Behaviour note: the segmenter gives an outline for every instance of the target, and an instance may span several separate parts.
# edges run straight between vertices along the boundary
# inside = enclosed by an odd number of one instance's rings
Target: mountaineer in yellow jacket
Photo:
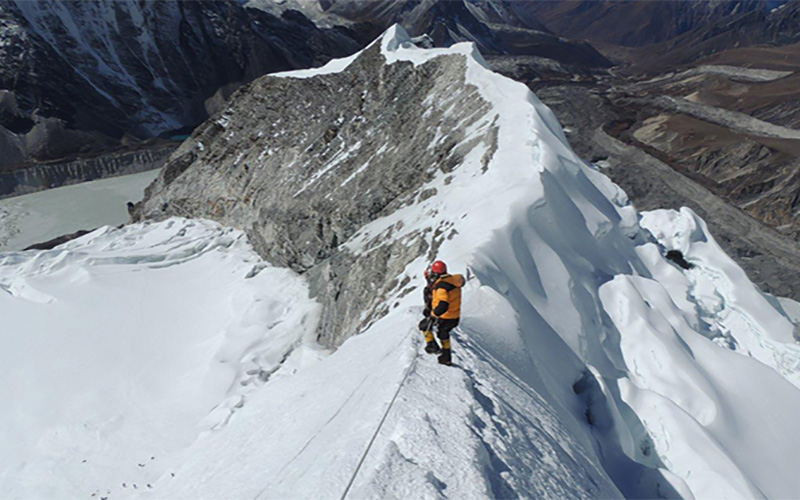
[[[446,264],[441,261],[436,261],[431,265],[429,273],[431,294],[430,317],[429,328],[424,332],[427,342],[425,350],[429,353],[439,353],[438,360],[439,364],[451,365],[451,355],[450,332],[459,324],[461,309],[461,289],[466,282],[461,274],[448,275]],[[441,342],[441,349],[434,339],[432,328],[435,324],[437,331],[437,335]]]

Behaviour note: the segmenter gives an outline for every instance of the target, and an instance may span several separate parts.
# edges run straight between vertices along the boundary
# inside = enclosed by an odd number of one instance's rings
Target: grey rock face
[[[198,128],[169,161],[135,210],[134,219],[161,218],[173,215],[210,218],[245,230],[259,253],[268,260],[308,274],[313,293],[325,306],[319,334],[320,342],[334,347],[384,313],[377,309],[390,291],[402,290],[408,285],[394,280],[411,261],[422,255],[432,256],[445,235],[445,228],[432,229],[397,242],[389,238],[400,222],[373,237],[359,256],[348,250],[345,244],[364,225],[417,200],[421,186],[438,170],[446,173],[458,168],[465,155],[483,141],[494,142],[497,134],[489,133],[476,140],[465,141],[464,131],[483,118],[489,108],[474,87],[465,84],[465,58],[459,55],[442,56],[416,67],[408,62],[386,64],[377,44],[360,55],[344,72],[303,79],[266,76],[237,91],[230,107]],[[489,154],[495,149],[487,143]]]

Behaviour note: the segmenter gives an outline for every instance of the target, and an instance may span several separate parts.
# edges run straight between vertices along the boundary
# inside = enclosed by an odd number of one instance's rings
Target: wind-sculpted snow
[[[207,222],[173,219],[157,224],[146,223],[119,229],[105,227],[51,251],[0,253],[0,305],[3,347],[0,351],[0,441],[0,496],[7,498],[48,498],[117,497],[136,488],[143,489],[178,466],[174,458],[203,432],[224,425],[255,389],[274,375],[288,355],[314,357],[314,349],[302,344],[314,331],[319,306],[307,299],[306,284],[289,270],[269,267],[253,253],[242,233]]]
[[[750,498],[792,498],[800,488],[795,449],[800,448],[797,344],[794,340],[799,304],[762,294],[718,247],[704,225],[692,212],[652,212],[641,218],[620,189],[573,153],[555,117],[526,87],[490,72],[471,44],[423,51],[397,26],[359,55],[313,72],[289,73],[259,79],[234,97],[230,108],[205,124],[177,151],[136,209],[139,218],[163,219],[177,214],[211,218],[244,230],[260,256],[302,272],[322,308],[319,321],[277,321],[299,310],[316,311],[298,284],[276,308],[235,299],[224,286],[218,295],[191,288],[203,311],[220,313],[208,300],[247,306],[262,333],[251,332],[271,353],[285,352],[285,339],[313,336],[336,351],[307,361],[308,349],[294,350],[272,376],[270,368],[259,367],[253,378],[267,381],[241,401],[226,399],[214,430],[167,454],[171,463],[141,496],[152,498]],[[421,310],[421,271],[436,256],[470,277],[464,289],[463,319],[453,341],[456,366],[443,368],[423,352],[416,326]],[[182,242],[163,235],[162,222],[127,229],[102,244],[112,258],[129,231],[142,231],[141,242],[159,241],[168,252],[146,246],[110,262],[171,270],[199,264],[242,243],[238,230]],[[48,306],[64,302],[53,291],[28,278],[3,285],[8,297]],[[71,277],[70,252],[92,240],[88,236],[59,251],[68,253],[43,267],[50,279]],[[0,266],[25,264],[31,272],[56,253],[10,254]],[[282,283],[266,279],[253,293],[280,294]],[[670,250],[684,253],[687,270],[663,257]],[[286,324],[300,337],[275,336],[273,328]],[[47,440],[46,449],[62,452],[71,447]],[[254,259],[248,276],[261,277]],[[184,336],[188,327],[172,324]]]

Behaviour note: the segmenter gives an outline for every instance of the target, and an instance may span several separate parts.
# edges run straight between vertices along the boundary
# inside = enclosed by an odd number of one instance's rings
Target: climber
[[[463,276],[459,274],[450,275],[444,262],[436,261],[431,266],[427,279],[430,284],[431,296],[429,321],[425,330],[426,342],[426,353],[439,353],[438,362],[445,365],[451,365],[451,353],[450,332],[460,323],[461,289],[465,283]],[[436,325],[437,335],[441,342],[441,349],[433,338],[432,327]]]

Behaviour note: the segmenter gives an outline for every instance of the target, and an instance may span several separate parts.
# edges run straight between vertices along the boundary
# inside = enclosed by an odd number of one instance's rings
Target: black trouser
[[[444,342],[442,342],[444,347],[449,349],[450,332],[459,325],[459,319],[443,319],[432,317],[427,317],[421,320],[418,326],[421,332],[433,331],[434,327],[436,327],[436,331],[437,337]],[[446,345],[443,344],[446,339],[448,341]]]
[[[454,319],[439,319],[436,321],[437,327],[437,337],[443,341],[447,340],[448,342],[447,347],[449,348],[450,333],[454,328],[458,326],[459,322],[458,318]]]

